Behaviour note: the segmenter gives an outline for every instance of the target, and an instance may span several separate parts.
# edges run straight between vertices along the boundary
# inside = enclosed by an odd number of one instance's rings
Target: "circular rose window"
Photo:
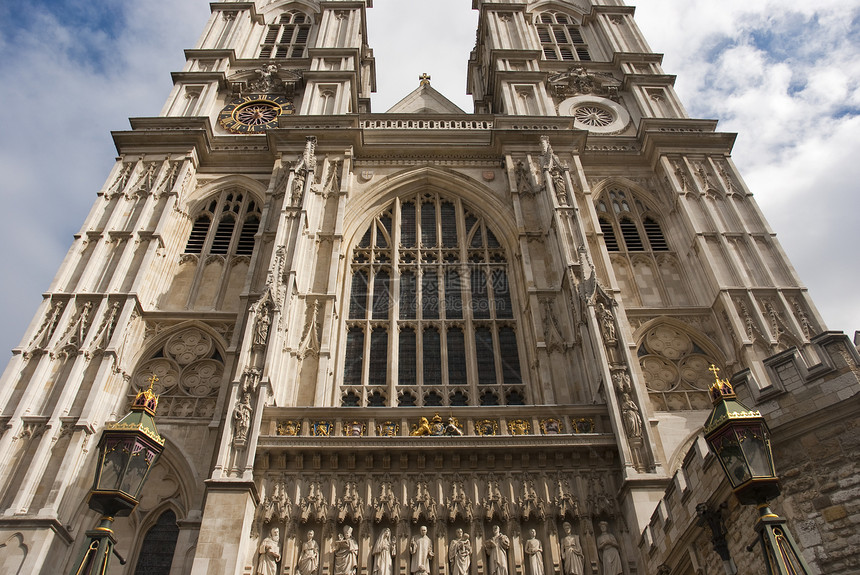
[[[614,101],[605,98],[590,96],[578,96],[566,99],[559,106],[559,116],[572,116],[576,128],[599,134],[612,134],[620,132],[628,125],[630,118],[626,110]]]

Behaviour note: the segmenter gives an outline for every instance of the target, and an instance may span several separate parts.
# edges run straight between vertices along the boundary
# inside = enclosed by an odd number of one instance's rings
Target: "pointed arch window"
[[[172,563],[179,532],[176,515],[173,511],[168,510],[161,514],[155,524],[147,532],[140,550],[139,556],[134,573],[138,575],[169,575]]]
[[[312,26],[311,17],[299,11],[290,11],[281,15],[277,23],[269,25],[260,50],[259,58],[307,58],[307,49]]]
[[[652,252],[669,251],[669,246],[655,215],[629,191],[619,188],[612,188],[597,203],[598,222],[608,251],[613,252],[623,251],[630,252]],[[616,235],[616,229],[621,233]]]
[[[505,405],[510,401],[522,403],[526,397],[519,355],[519,343],[505,251],[488,224],[464,203],[433,193],[421,193],[396,200],[375,219],[352,250],[350,291],[340,404],[355,401],[364,406],[383,398],[385,406]]]
[[[223,190],[216,198],[211,199],[195,218],[193,226],[184,250],[186,254],[209,255],[241,255],[250,256],[253,252],[255,237],[261,221],[260,211],[255,201],[244,191],[234,190]]]
[[[558,12],[544,12],[538,16],[536,26],[545,60],[574,61],[591,61],[588,46],[583,37],[579,26],[566,14]]]

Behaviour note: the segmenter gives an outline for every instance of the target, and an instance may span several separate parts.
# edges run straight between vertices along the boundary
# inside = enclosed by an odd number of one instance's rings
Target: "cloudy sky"
[[[860,0],[722,0],[635,0],[636,18],[654,50],[665,54],[664,70],[678,76],[677,88],[691,116],[720,119],[720,130],[740,133],[732,155],[831,329],[852,332],[860,327],[860,299],[853,293],[860,282],[860,269],[853,255],[860,203],[856,182],[860,182]],[[207,0],[30,0],[26,3],[0,2],[0,74],[4,79],[0,125],[0,195],[4,217],[0,238],[0,355],[16,346],[111,167],[116,152],[109,131],[128,129],[128,116],[157,116],[171,87],[170,72],[182,69],[184,49],[193,47],[210,11]],[[373,111],[383,112],[415,87],[420,73],[431,74],[433,86],[469,112],[472,106],[465,92],[466,60],[473,45],[476,15],[469,0],[376,0],[369,14],[369,39],[377,60],[378,91],[373,100]]]

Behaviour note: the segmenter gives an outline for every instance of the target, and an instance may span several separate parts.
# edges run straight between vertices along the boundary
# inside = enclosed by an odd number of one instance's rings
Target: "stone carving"
[[[621,398],[621,406],[622,420],[626,434],[630,438],[642,438],[642,419],[639,409],[633,401],[629,393],[623,392]]]
[[[333,160],[328,162],[328,170],[325,181],[322,187],[322,195],[324,199],[328,198],[331,193],[340,193],[341,183],[340,176],[343,166],[343,160]]]
[[[436,508],[437,504],[431,494],[426,481],[420,479],[416,486],[416,495],[412,500],[410,505],[412,510],[412,520],[417,521],[422,517],[431,522],[435,522],[437,518]]]
[[[301,422],[293,420],[285,420],[277,422],[276,434],[282,436],[297,436],[301,434]]]
[[[530,575],[544,575],[544,570],[543,551],[541,543],[536,537],[536,529],[529,529],[529,538],[524,545],[524,553],[525,553]]]
[[[618,91],[621,83],[608,73],[591,73],[585,68],[581,66],[574,66],[563,72],[549,76],[546,82],[551,93],[561,100],[578,95],[587,95],[591,94],[608,98],[614,101],[619,102]]]
[[[309,355],[316,357],[319,355],[320,344],[319,339],[317,334],[318,330],[319,300],[315,299],[312,307],[311,316],[306,324],[304,333],[300,347],[300,356],[304,358]]]
[[[704,164],[696,164],[696,173],[701,183],[703,188],[715,190],[717,187],[712,180],[710,174],[706,168]]]
[[[283,481],[275,483],[272,494],[266,497],[262,503],[264,523],[269,523],[273,521],[283,523],[287,521],[290,517],[293,506],[286,491],[286,487]]]
[[[120,308],[120,302],[114,302],[108,312],[104,317],[87,349],[87,356],[90,357],[104,351],[108,346],[116,325]]]
[[[561,162],[560,158],[555,154],[549,142],[548,136],[540,136],[541,155],[540,158],[542,170],[545,172],[545,181],[547,177],[552,180],[556,195],[561,205],[567,205],[567,189],[563,172],[568,170],[567,166]],[[547,186],[546,180],[544,186]]]
[[[233,441],[235,446],[243,446],[246,440],[250,425],[251,416],[253,409],[251,405],[251,396],[249,392],[242,392],[241,398],[236,404],[234,408],[232,417],[233,421]]]
[[[736,301],[738,312],[744,324],[746,335],[749,340],[754,343],[757,341],[762,342],[766,340],[766,339],[758,328],[755,322],[750,314],[746,305],[742,300],[738,299]]]
[[[518,193],[524,195],[534,195],[536,191],[531,182],[530,171],[521,159],[516,164],[514,170],[515,188]]]
[[[259,549],[259,557],[256,572],[257,575],[278,575],[278,563],[281,558],[279,548],[280,548],[279,529],[276,527],[272,527],[268,537],[264,538]]]
[[[300,205],[304,191],[305,181],[308,173],[315,171],[316,163],[315,151],[317,140],[316,136],[307,136],[305,148],[302,154],[298,159],[292,169],[294,176],[291,195],[291,206],[296,207]]]
[[[261,377],[261,370],[255,367],[249,367],[244,370],[242,378],[242,392],[255,393],[258,389]]]
[[[60,357],[68,357],[78,352],[87,332],[89,324],[89,317],[92,307],[92,302],[87,301],[82,307],[75,318],[68,326],[55,347],[54,355]]]
[[[553,298],[546,297],[540,299],[543,324],[543,333],[545,345],[550,353],[563,351],[565,344],[554,308]]]
[[[528,420],[520,419],[515,419],[508,422],[508,430],[511,435],[527,435],[531,433],[531,424]]]
[[[458,528],[455,533],[455,537],[450,541],[448,549],[448,553],[449,575],[469,575],[471,562],[472,546],[469,535],[464,533],[462,529]]]
[[[315,533],[313,530],[309,530],[306,535],[306,539],[302,546],[296,569],[299,575],[313,575],[317,572],[319,564],[319,545],[314,539]]]
[[[596,311],[598,320],[600,324],[601,331],[604,341],[608,345],[614,345],[616,342],[616,330],[614,317],[610,309],[609,309],[602,303],[598,303],[597,309]]]
[[[455,436],[463,435],[462,427],[457,419],[453,417],[449,417],[446,425],[440,416],[437,412],[429,421],[426,417],[421,417],[418,424],[413,424],[410,436],[440,436],[444,435]]]
[[[322,493],[322,486],[318,479],[310,482],[308,495],[303,498],[300,503],[300,517],[302,524],[311,521],[320,523],[326,520],[328,513],[328,504]]]
[[[401,505],[393,490],[390,478],[387,475],[383,480],[380,486],[380,495],[374,499],[374,520],[378,523],[386,518],[395,523],[400,522],[401,512]]]
[[[620,553],[620,546],[615,536],[608,531],[608,523],[602,520],[599,524],[600,533],[597,538],[597,544],[601,565],[601,575],[623,575],[623,568]]]
[[[677,179],[682,192],[686,192],[690,191],[689,181],[687,177],[687,174],[681,162],[675,162],[673,165],[675,175]]]
[[[540,420],[540,425],[541,433],[545,435],[556,435],[562,433],[562,423],[559,419],[555,418],[548,418]]]
[[[524,479],[522,483],[522,495],[518,502],[521,510],[521,516],[524,521],[534,518],[543,521],[546,516],[546,506],[544,502],[538,495],[533,481],[529,479]]]
[[[339,498],[336,504],[338,521],[342,522],[348,518],[359,523],[363,518],[363,513],[364,503],[358,492],[357,486],[354,478],[350,478],[345,484],[343,497]]]
[[[391,530],[386,527],[382,531],[372,549],[372,575],[392,575],[393,571],[393,559],[396,547],[392,537]]]
[[[272,319],[271,315],[273,310],[272,300],[270,291],[268,289],[252,308],[255,316],[253,338],[253,346],[256,348],[265,348],[267,341],[270,327]]]
[[[122,166],[117,175],[114,181],[108,189],[105,195],[105,199],[111,199],[118,193],[122,192],[131,177],[134,162],[123,162]]]
[[[500,519],[507,522],[510,517],[510,510],[508,501],[502,494],[500,489],[498,480],[491,475],[488,480],[487,489],[487,495],[482,504],[486,519],[489,520]]]
[[[267,64],[253,71],[258,74],[258,78],[249,82],[249,86],[253,91],[265,93],[270,92],[281,82],[277,75],[278,68],[277,64]]]
[[[580,514],[577,499],[572,493],[567,478],[559,477],[556,483],[556,493],[554,501],[559,517],[567,517],[573,519],[578,518]]]
[[[806,313],[800,303],[798,299],[794,298],[791,301],[794,309],[796,318],[801,327],[804,337],[807,339],[811,338],[814,334],[813,326]]]
[[[485,541],[484,545],[487,555],[487,575],[508,575],[508,561],[507,552],[510,547],[510,541],[508,537],[501,533],[498,525],[493,525],[492,530],[492,535]]]
[[[579,536],[573,533],[571,524],[568,522],[564,522],[562,528],[564,532],[564,536],[561,541],[562,575],[584,575],[584,556],[580,542]]]
[[[497,435],[498,431],[498,422],[495,420],[484,419],[475,422],[475,433],[480,436],[492,436]]]
[[[453,522],[459,517],[466,521],[471,521],[473,517],[473,506],[472,502],[467,496],[464,487],[462,478],[457,474],[452,482],[451,495],[447,501],[446,505],[448,512],[449,521]]]
[[[155,178],[158,166],[157,162],[141,162],[142,166],[143,166],[139,176],[132,188],[134,193],[148,193],[152,188]]]
[[[587,503],[588,511],[589,515],[593,518],[600,517],[615,517],[617,514],[617,504],[607,493],[607,477],[596,474],[591,474],[588,480],[589,491]]]
[[[410,567],[410,573],[421,575],[429,574],[431,570],[430,562],[434,556],[431,539],[427,535],[427,527],[423,524],[419,530],[419,536],[411,538],[410,547],[411,558]]]
[[[345,525],[341,534],[338,534],[337,540],[333,543],[334,561],[335,559],[334,575],[355,575],[357,569],[358,559],[358,544],[352,536],[353,529],[350,525]]]

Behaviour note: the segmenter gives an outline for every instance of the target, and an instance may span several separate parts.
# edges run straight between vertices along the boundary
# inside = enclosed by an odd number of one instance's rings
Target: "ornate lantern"
[[[128,516],[137,505],[141,490],[153,466],[164,448],[164,440],[158,433],[154,419],[158,398],[152,391],[152,386],[158,379],[152,375],[149,388],[138,393],[132,404],[130,412],[118,422],[106,426],[99,443],[98,465],[88,502],[90,508],[102,514],[101,523],[96,529],[87,532],[88,542],[82,558],[73,569],[73,575],[104,573],[115,544],[111,526],[115,516]],[[125,560],[117,555],[123,565]]]
[[[756,505],[759,511],[759,518],[755,528],[758,533],[769,575],[807,575],[811,573],[783,519],[771,511],[767,502],[780,494],[779,481],[775,471],[768,427],[760,412],[751,410],[739,402],[729,381],[718,377],[719,369],[711,364],[710,370],[716,378],[710,389],[711,396],[714,406],[703,428],[705,438],[711,450],[719,460],[736,496],[743,505]]]
[[[768,428],[760,412],[750,410],[738,401],[731,385],[727,379],[720,380],[717,376],[718,368],[711,366],[711,370],[716,376],[710,391],[714,407],[704,427],[705,438],[711,450],[718,458],[738,499],[745,505],[765,503],[780,494],[779,482],[774,467]]]

